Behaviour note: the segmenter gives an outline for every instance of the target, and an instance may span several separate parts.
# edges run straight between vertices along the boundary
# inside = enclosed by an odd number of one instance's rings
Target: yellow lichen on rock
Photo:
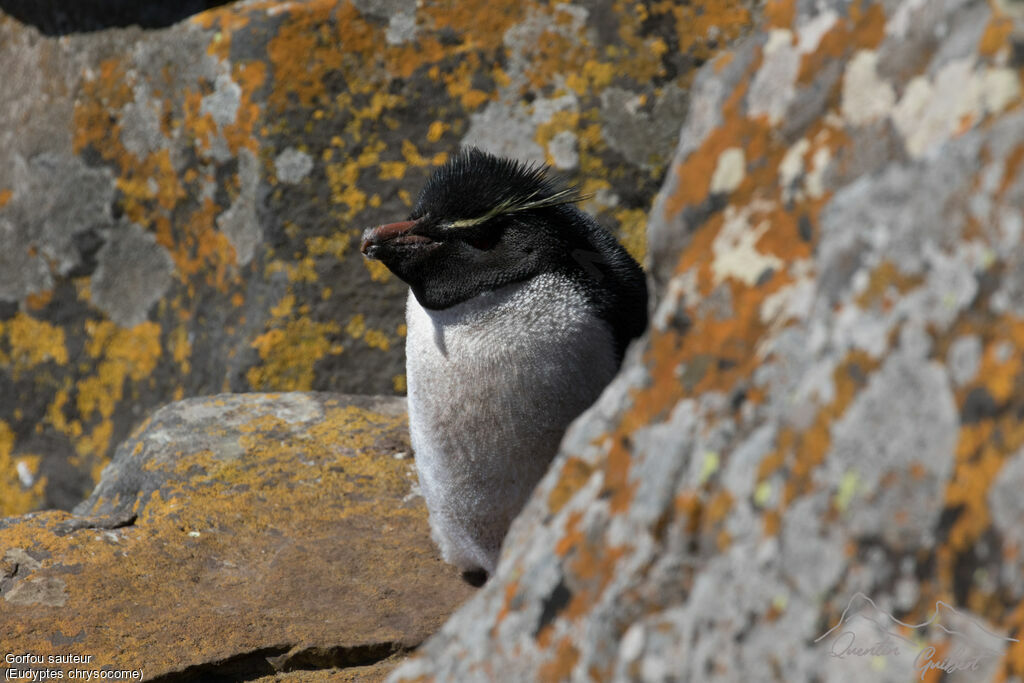
[[[39,320],[25,313],[19,312],[9,321],[0,321],[0,364],[12,366],[15,379],[43,363],[52,361],[58,365],[65,365],[68,361],[68,356],[64,329],[53,325],[43,320]]]
[[[343,346],[331,341],[341,327],[334,322],[316,322],[303,317],[288,321],[281,327],[274,327],[256,338],[252,344],[264,362],[249,369],[246,374],[250,385],[256,389],[281,388],[287,390],[302,391],[312,389],[315,363],[328,354],[335,355],[343,352]]]
[[[88,340],[86,344],[86,353],[98,362],[96,374],[79,381],[77,388],[77,408],[83,420],[90,420],[95,413],[104,418],[110,418],[123,395],[126,380],[138,381],[150,375],[162,354],[160,339],[161,328],[155,323],[148,321],[128,330],[120,328],[110,321],[87,325]]]
[[[45,477],[38,477],[39,457],[30,455],[13,456],[14,434],[6,422],[0,420],[0,488],[6,494],[0,498],[0,517],[5,517],[21,513],[38,505],[41,500],[46,481]]]

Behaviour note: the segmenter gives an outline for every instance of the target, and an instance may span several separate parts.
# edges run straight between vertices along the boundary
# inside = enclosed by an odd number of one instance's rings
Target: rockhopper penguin
[[[551,178],[544,167],[525,165],[471,148],[454,156],[430,176],[407,220],[366,230],[360,248],[367,257],[378,259],[411,288],[406,308],[408,409],[412,446],[434,538],[446,560],[461,569],[467,580],[478,585],[493,573],[507,529],[548,467],[570,422],[592,404],[616,373],[628,343],[643,332],[647,321],[647,292],[644,273],[627,251],[592,218],[575,207],[581,195]]]

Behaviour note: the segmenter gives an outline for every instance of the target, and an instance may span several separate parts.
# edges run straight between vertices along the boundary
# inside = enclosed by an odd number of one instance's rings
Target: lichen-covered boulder
[[[410,456],[404,400],[327,394],[232,394],[190,399],[161,408],[118,450],[93,496],[73,513],[51,510],[0,520],[0,627],[6,652],[43,659],[0,664],[5,669],[62,670],[67,680],[73,669],[141,670],[146,680],[249,680],[278,671],[321,669],[379,679],[400,658],[438,628],[446,616],[473,591],[439,557],[432,543]],[[52,665],[50,657],[91,657]]]
[[[530,161],[550,163],[592,197],[583,206],[620,235],[634,255],[643,257],[646,212],[666,169],[695,68],[749,25],[753,0],[708,0],[699,6],[592,1],[577,4],[519,0],[417,3],[410,0],[249,1],[221,6],[164,29],[121,28],[88,33],[87,14],[52,3],[14,3],[13,15],[40,25],[47,34],[0,13],[0,306],[0,517],[39,507],[71,507],[87,495],[112,450],[149,411],[171,400],[225,391],[322,390],[380,394],[404,392],[404,286],[354,248],[363,227],[404,217],[428,173],[461,145],[472,144]],[[188,2],[166,12],[139,12],[139,22],[212,2]],[[65,24],[74,34],[54,36]]]
[[[647,336],[631,350],[620,377],[568,433],[559,457],[508,536],[497,574],[392,680],[936,680],[945,671],[976,680],[1019,680],[1024,674],[1024,535],[1020,493],[1024,480],[1024,232],[1024,103],[1021,92],[1024,21],[1018,2],[802,2],[771,0],[757,34],[704,67],[696,79],[671,171],[651,213],[648,249],[658,303]]]

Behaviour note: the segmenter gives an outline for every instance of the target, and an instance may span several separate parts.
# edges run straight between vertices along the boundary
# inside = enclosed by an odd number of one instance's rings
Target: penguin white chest
[[[547,468],[570,421],[594,402],[618,369],[609,324],[592,314],[582,293],[568,280],[549,273],[478,296],[443,311],[425,310],[410,292],[407,304],[407,371],[410,429],[421,487],[429,510],[432,530],[446,560],[466,571],[481,569],[493,573],[502,540],[510,524]]]

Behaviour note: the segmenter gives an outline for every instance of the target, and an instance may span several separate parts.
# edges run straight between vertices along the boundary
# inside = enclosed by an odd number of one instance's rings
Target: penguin
[[[454,155],[429,176],[407,220],[366,229],[360,242],[363,255],[378,260],[410,287],[406,308],[406,369],[410,436],[420,485],[427,506],[432,536],[446,561],[461,570],[464,580],[478,586],[494,573],[503,540],[511,523],[551,464],[568,424],[595,401],[617,372],[628,344],[647,326],[647,286],[644,271],[611,234],[575,205],[583,198],[577,190],[556,180],[545,165],[526,164],[469,147]]]

